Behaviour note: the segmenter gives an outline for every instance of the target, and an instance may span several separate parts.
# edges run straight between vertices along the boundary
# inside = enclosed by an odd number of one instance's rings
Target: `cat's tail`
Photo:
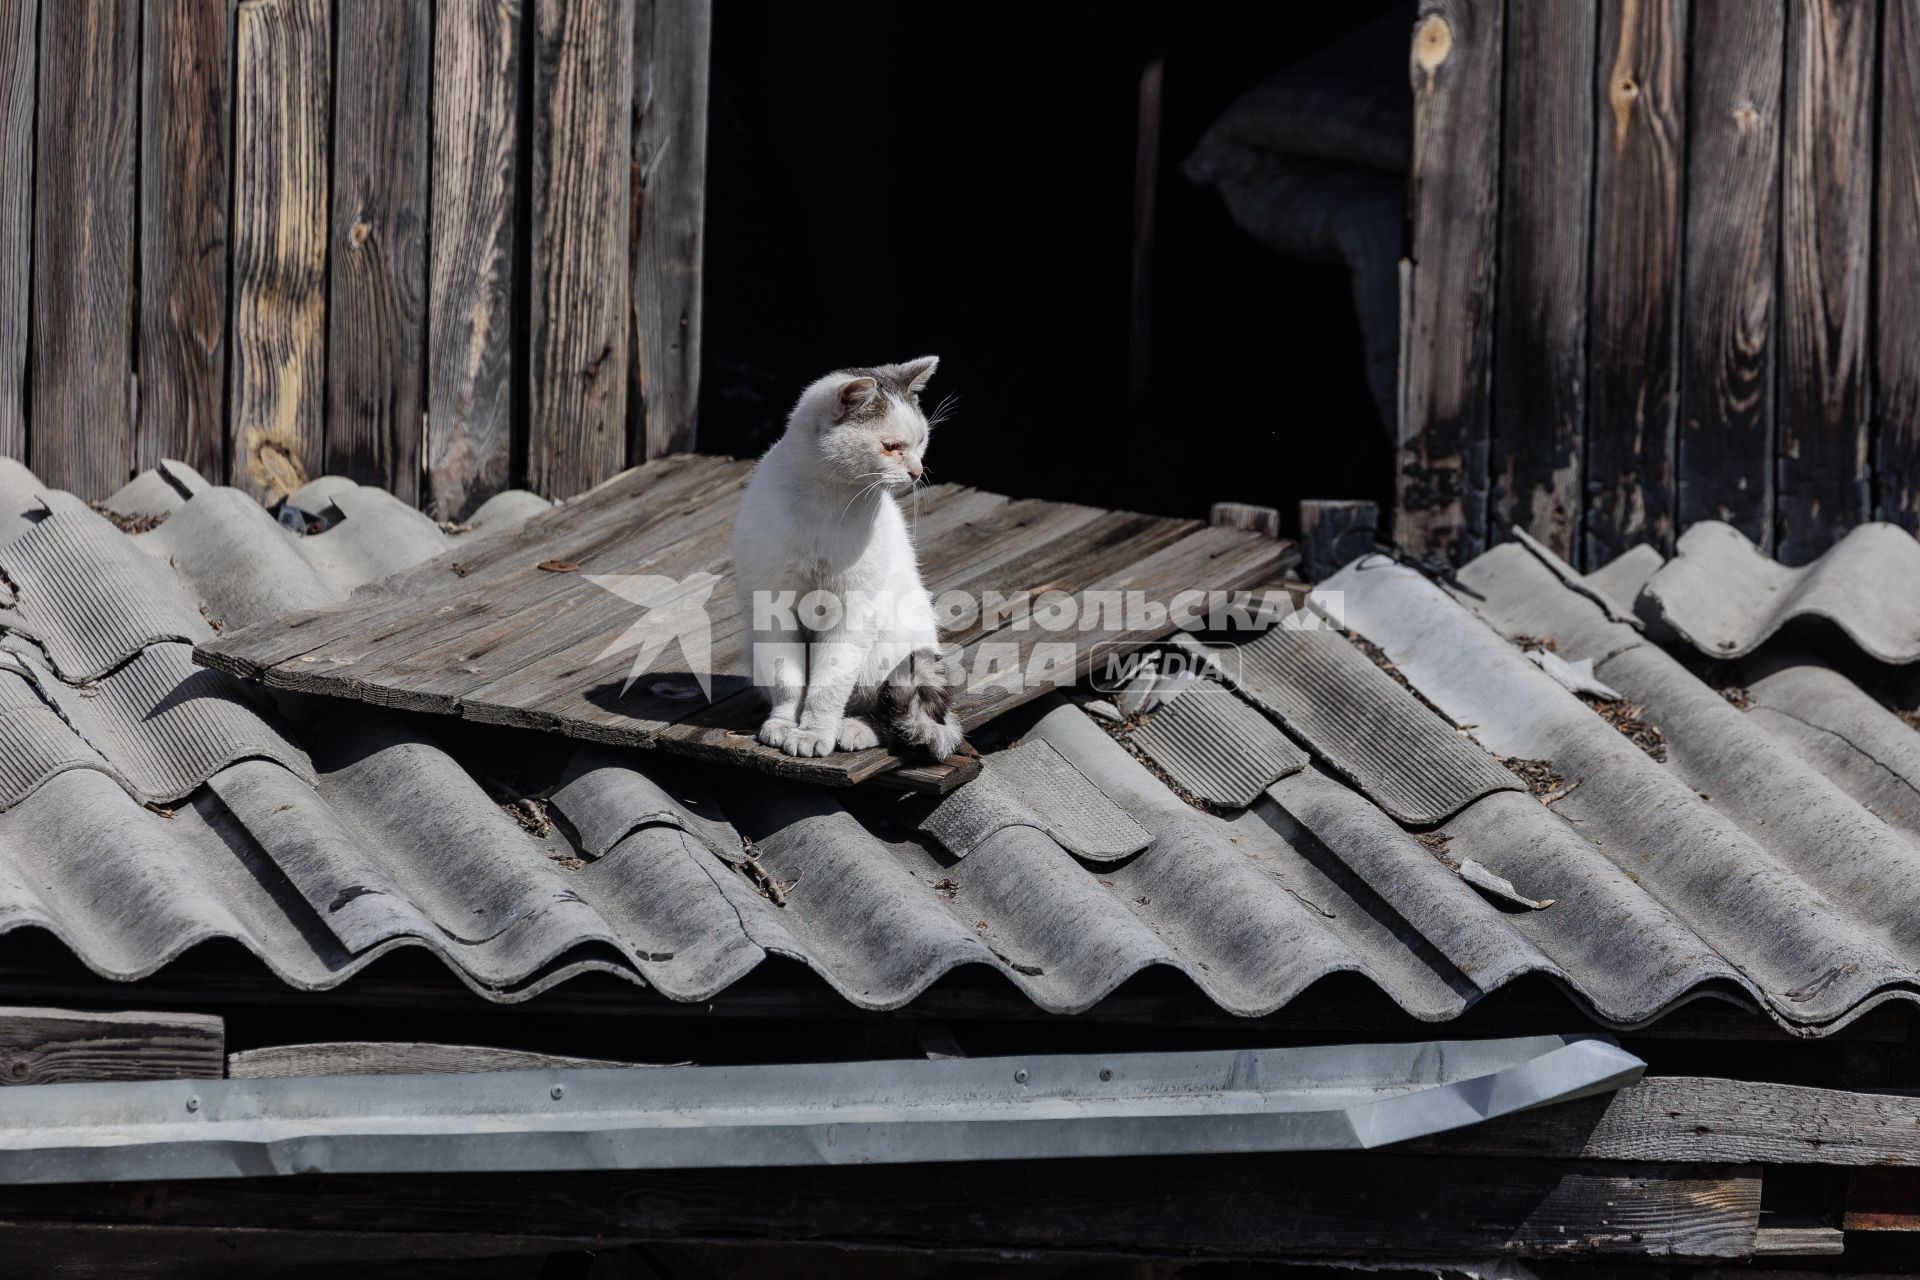
[[[878,718],[896,740],[925,747],[936,760],[946,760],[963,743],[963,731],[951,707],[960,684],[958,663],[932,648],[914,651],[896,665],[878,689]]]

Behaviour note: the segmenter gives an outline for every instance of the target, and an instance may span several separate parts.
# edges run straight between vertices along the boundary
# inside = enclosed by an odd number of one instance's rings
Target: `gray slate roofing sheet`
[[[1714,521],[1691,526],[1677,544],[1675,558],[1653,575],[1644,588],[1650,602],[1677,634],[1711,656],[1733,658],[1750,654],[1790,620],[1811,615],[1834,622],[1868,654],[1887,663],[1909,663],[1920,659],[1920,566],[1920,543],[1898,526],[1876,522],[1856,527],[1809,566],[1791,568],[1774,562],[1734,527]]]
[[[1144,722],[1132,733],[1129,741],[1183,789],[1200,800],[1230,808],[1247,808],[1273,783],[1306,767],[1311,758],[1269,719],[1224,688],[1208,682],[1185,689],[1146,715]]]
[[[424,947],[489,999],[519,1001],[585,970],[612,972],[686,1001],[713,997],[772,955],[803,964],[856,1006],[896,1008],[957,967],[988,967],[1046,1011],[1084,1011],[1144,968],[1173,968],[1225,1011],[1263,1014],[1337,972],[1361,976],[1420,1019],[1445,1020],[1522,974],[1547,975],[1608,1021],[1630,1026],[1705,991],[1748,1002],[1799,1032],[1818,1035],[1886,996],[1920,990],[1920,757],[1910,728],[1849,665],[1776,644],[1711,684],[1625,621],[1654,566],[1640,553],[1585,579],[1520,544],[1501,547],[1462,571],[1458,596],[1388,560],[1363,559],[1338,576],[1350,626],[1385,652],[1418,699],[1336,632],[1297,633],[1247,646],[1260,703],[1283,713],[1286,730],[1224,691],[1211,697],[1245,717],[1223,724],[1189,693],[1149,717],[1192,703],[1179,735],[1102,723],[1060,697],[1009,718],[979,800],[984,809],[936,840],[918,830],[934,801],[843,794],[546,739],[517,746],[548,778],[509,810],[494,763],[470,741],[451,752],[425,720],[358,704],[280,698],[183,666],[187,619],[245,623],[295,603],[330,600],[459,540],[379,495],[333,481],[305,495],[338,518],[324,533],[292,534],[239,494],[170,474],[142,477],[125,492],[164,523],[129,536],[12,464],[0,464],[0,564],[30,564],[0,635],[0,928],[47,929],[103,976],[139,978],[207,938],[234,938],[293,987],[332,987],[394,947]],[[1585,658],[1666,738],[1668,761],[1656,762],[1506,638],[1545,637],[1571,662]],[[1471,861],[1553,907],[1525,912],[1461,878]],[[1221,779],[1224,815],[1190,807],[1163,778]],[[512,499],[481,519],[522,519],[538,500]],[[1542,794],[1521,790],[1500,761],[1523,760]],[[119,565],[87,588],[66,581],[87,564]]]

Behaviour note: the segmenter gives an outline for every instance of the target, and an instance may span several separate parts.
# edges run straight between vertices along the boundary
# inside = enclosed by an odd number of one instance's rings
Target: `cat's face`
[[[844,370],[816,384],[819,402],[815,429],[819,455],[825,469],[841,482],[863,488],[872,485],[894,493],[911,489],[924,475],[930,425],[919,399],[938,362],[937,357],[924,357],[904,364]]]

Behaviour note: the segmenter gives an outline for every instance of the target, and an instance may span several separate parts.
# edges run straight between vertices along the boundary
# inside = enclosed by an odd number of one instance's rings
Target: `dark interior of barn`
[[[1217,499],[1276,506],[1290,522],[1301,498],[1392,498],[1392,448],[1368,378],[1348,267],[1279,254],[1237,226],[1218,190],[1193,182],[1181,168],[1212,124],[1250,88],[1388,16],[1401,48],[1407,17],[1389,0],[1331,6],[1145,3],[1088,7],[952,1],[901,6],[865,0],[824,11],[766,1],[717,7],[713,45],[704,366],[699,432],[703,449],[749,455],[771,443],[797,390],[831,367],[940,354],[935,390],[958,398],[932,458],[935,478],[1007,491],[1202,518]],[[1380,82],[1406,97],[1405,56],[1390,46],[1377,61]]]

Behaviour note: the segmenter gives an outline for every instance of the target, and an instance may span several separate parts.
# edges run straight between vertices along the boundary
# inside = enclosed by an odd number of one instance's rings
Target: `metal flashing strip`
[[[452,1076],[356,1076],[24,1086],[0,1092],[0,1184],[276,1176],[303,1173],[383,1173],[766,1167],[1370,1148],[1464,1127],[1516,1111],[1618,1089],[1638,1079],[1645,1064],[1602,1037],[1546,1036],[1530,1038],[1188,1053],[1053,1056],[796,1065],[521,1071]]]

